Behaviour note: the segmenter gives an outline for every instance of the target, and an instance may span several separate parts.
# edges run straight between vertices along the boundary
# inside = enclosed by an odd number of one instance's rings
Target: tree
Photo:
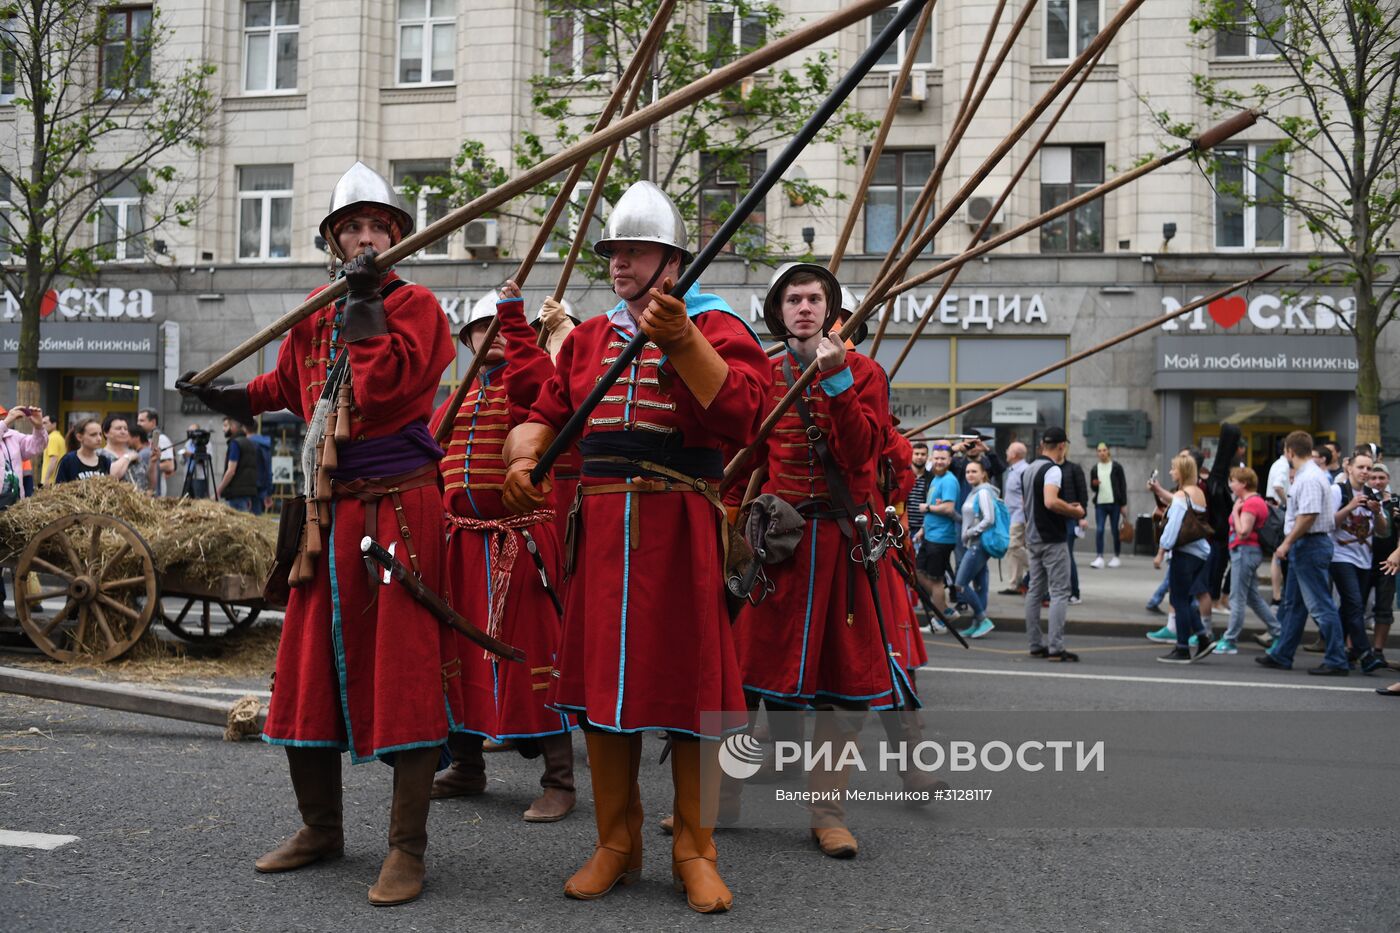
[[[1390,0],[1206,0],[1189,26],[1217,54],[1272,58],[1286,73],[1284,80],[1242,88],[1229,79],[1195,75],[1195,92],[1213,117],[1248,106],[1264,111],[1261,120],[1277,133],[1277,141],[1257,149],[1252,160],[1217,156],[1210,167],[1220,194],[1246,205],[1300,218],[1319,251],[1309,263],[1308,276],[1313,283],[1348,286],[1355,299],[1355,315],[1343,322],[1355,337],[1358,365],[1356,442],[1379,442],[1380,379],[1375,352],[1382,330],[1397,318],[1400,279],[1395,274],[1393,233],[1400,213],[1397,161],[1400,157],[1400,5]],[[1189,125],[1171,124],[1174,134],[1193,132]]]
[[[652,179],[674,198],[694,239],[709,236],[730,213],[757,174],[765,168],[768,148],[785,144],[832,89],[836,81],[834,53],[822,51],[789,69],[775,67],[703,100],[623,142],[604,189],[604,201],[613,204],[629,184],[639,178]],[[591,126],[649,26],[655,6],[626,0],[543,0],[541,7],[550,31],[544,72],[532,77],[532,105],[544,128],[524,135],[511,154],[518,167],[530,167],[580,138]],[[654,84],[641,97],[642,104],[662,97],[784,33],[783,13],[775,3],[737,0],[721,3],[679,4],[649,71]],[[461,204],[481,189],[482,176],[502,171],[499,165],[484,157],[480,142],[468,139],[449,176],[423,182]],[[877,125],[852,105],[841,109],[817,139],[836,145],[848,165],[862,157],[861,143]],[[731,252],[751,261],[767,262],[786,256],[792,245],[774,237],[760,215],[745,223],[731,244]],[[794,176],[782,180],[781,191],[791,204],[815,210],[834,194],[805,178]],[[536,223],[558,191],[558,182],[535,189],[544,196],[533,205],[532,221]],[[604,266],[586,252],[580,264],[594,279],[605,276]],[[588,193],[582,184],[572,195],[573,210],[581,209]],[[552,245],[565,250],[571,237],[565,229]],[[597,157],[583,179],[596,177]]]
[[[214,70],[209,64],[162,61],[168,35],[156,9],[85,0],[23,0],[0,6],[0,92],[12,95],[17,114],[14,136],[0,146],[0,192],[10,204],[0,213],[0,245],[8,259],[0,274],[6,288],[20,297],[21,320],[17,392],[20,404],[38,405],[39,322],[45,296],[59,277],[89,278],[103,261],[147,258],[155,247],[149,236],[167,223],[188,224],[198,199],[187,193],[175,163],[204,148],[216,101],[207,83]]]

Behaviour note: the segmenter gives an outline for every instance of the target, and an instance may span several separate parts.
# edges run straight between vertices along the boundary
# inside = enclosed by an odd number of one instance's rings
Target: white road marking
[[[159,689],[180,692],[210,695],[227,695],[240,697],[247,695],[262,698],[267,698],[271,697],[271,692],[266,690],[188,686],[167,684],[161,684]]]
[[[78,841],[79,837],[70,835],[61,835],[5,830],[0,830],[0,846],[16,847],[48,850],[52,850],[72,842]]]
[[[990,669],[926,666],[918,669],[922,671],[956,674],[978,674],[1000,676],[1109,681],[1116,682],[1179,685],[1183,684],[1217,687],[1231,687],[1350,692],[1372,692],[1376,687],[1349,687],[1329,685],[1217,680],[1197,678],[1182,678],[1072,673],[1045,671],[1021,671]],[[1376,686],[1382,685],[1378,680]]]

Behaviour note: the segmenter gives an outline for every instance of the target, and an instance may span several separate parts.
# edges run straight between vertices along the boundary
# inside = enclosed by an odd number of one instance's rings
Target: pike
[[[828,15],[742,57],[562,150],[524,173],[478,197],[400,241],[378,257],[375,267],[382,271],[534,187],[570,166],[722,89],[818,41],[822,40],[890,5],[894,0],[854,0]],[[320,291],[204,369],[191,380],[192,385],[206,385],[321,308],[348,292],[347,284],[342,280]]]
[[[831,93],[755,183],[681,275],[671,291],[671,296],[683,296],[763,200],[771,189],[896,39],[930,0],[911,0],[895,12],[890,22],[873,41]],[[646,345],[650,337],[639,329],[567,422],[531,472],[530,481],[537,486],[544,479],[556,459],[574,444],[592,412]]]
[[[499,640],[478,628],[452,609],[441,596],[430,589],[399,561],[369,536],[364,536],[361,541],[361,550],[365,557],[379,564],[392,578],[406,587],[412,597],[440,621],[461,634],[474,643],[504,660],[522,662],[526,659],[523,651]]]

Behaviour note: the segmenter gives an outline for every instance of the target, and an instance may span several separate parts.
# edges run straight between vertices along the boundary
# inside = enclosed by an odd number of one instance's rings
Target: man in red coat
[[[309,421],[309,450],[320,450],[325,418],[314,415],[336,361],[346,355],[353,403],[342,408],[351,440],[338,449],[326,543],[310,580],[292,589],[285,615],[264,741],[285,747],[293,787],[304,826],[286,842],[256,861],[259,872],[289,871],[343,853],[340,753],[348,751],[354,764],[377,759],[393,762],[394,784],[387,857],[368,897],[375,906],[404,903],[422,892],[430,786],[450,720],[462,712],[457,638],[398,585],[381,585],[361,557],[360,540],[367,533],[400,555],[432,590],[445,590],[445,549],[436,461],[443,455],[426,426],[441,375],[456,353],[445,316],[430,290],[374,269],[373,256],[412,231],[412,218],[385,179],[358,162],[338,183],[321,229],[349,284],[348,296],[293,326],[280,348],[276,369],[240,386],[181,386],[210,407],[249,424],[258,412],[290,409]]]
[[[638,182],[617,202],[595,251],[607,258],[618,305],[574,328],[560,349],[555,370],[525,422],[512,430],[506,445],[506,504],[519,512],[542,508],[549,502],[550,483],[534,486],[529,474],[557,433],[639,328],[651,341],[588,419],[579,443],[584,468],[565,560],[572,568],[552,701],[559,709],[577,713],[587,737],[599,840],[592,856],[564,885],[571,898],[596,898],[639,877],[642,864],[642,807],[637,780],[644,731],[670,732],[675,822],[671,872],[691,908],[701,912],[727,910],[733,899],[718,873],[711,829],[701,820],[701,757],[717,755],[718,738],[747,724],[742,686],[723,595],[723,510],[716,492],[725,461],[723,451],[745,445],[755,434],[768,378],[766,358],[753,332],[720,299],[691,288],[682,300],[665,294],[690,256],[680,214],[664,193],[651,182]]]
[[[462,639],[460,649],[466,710],[449,741],[454,762],[433,781],[433,798],[480,795],[486,786],[482,740],[509,741],[524,754],[543,757],[542,793],[523,814],[528,822],[555,822],[565,817],[575,806],[571,717],[546,706],[557,650],[561,621],[558,586],[563,574],[553,508],[542,508],[516,516],[501,500],[504,472],[501,450],[509,429],[522,421],[554,367],[524,317],[519,287],[508,281],[498,302],[494,294],[481,298],[472,309],[466,329],[473,353],[484,358],[476,383],[459,408],[441,468],[444,483],[452,605],[465,619],[480,620],[489,632],[525,652],[525,664],[506,662]],[[492,317],[500,317],[499,333],[490,346],[483,344]],[[434,416],[433,427],[445,416],[445,404]]]
[[[917,705],[885,633],[883,638],[871,582],[849,556],[859,541],[849,509],[865,513],[876,498],[876,464],[887,442],[888,394],[884,375],[870,359],[849,349],[834,331],[840,313],[840,284],[824,266],[795,262],[779,270],[765,299],[764,318],[771,333],[786,339],[788,349],[770,364],[768,407],[772,407],[814,359],[821,375],[779,421],[763,452],[769,470],[761,492],[782,498],[807,519],[803,539],[790,559],[767,570],[774,589],[759,605],[745,607],[736,626],[746,690],[763,698],[770,710],[820,709],[813,744],[839,746],[852,737],[860,711]],[[840,799],[849,776],[844,770],[815,770],[810,777],[811,790],[821,792],[812,806],[812,836],[823,853],[840,859],[855,856],[858,844],[845,825]]]

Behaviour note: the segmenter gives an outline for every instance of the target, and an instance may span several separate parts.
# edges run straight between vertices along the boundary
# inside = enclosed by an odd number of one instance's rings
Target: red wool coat
[[[562,621],[547,594],[516,519],[500,501],[504,471],[501,448],[509,429],[523,420],[542,383],[554,370],[546,353],[534,345],[535,334],[524,320],[521,301],[498,303],[502,334],[509,347],[506,360],[482,371],[476,387],[466,394],[440,467],[444,483],[453,608],[483,630],[494,629],[497,636],[526,653],[524,663],[500,660],[461,637],[462,680],[466,703],[460,729],[497,740],[559,734],[575,727],[568,716],[546,706]],[[549,580],[558,593],[563,572],[555,523],[546,517],[525,527],[538,548]],[[445,403],[433,416],[433,429],[445,415]],[[482,523],[504,521],[512,526],[482,527]]]
[[[861,567],[849,559],[854,542],[843,535],[835,518],[809,516],[793,558],[766,569],[775,590],[757,606],[745,606],[736,627],[746,688],[779,702],[802,706],[834,701],[868,703],[873,709],[895,706],[894,685],[901,686],[900,705],[910,703],[881,638],[870,586]],[[847,366],[814,383],[803,393],[815,424],[826,433],[831,452],[857,506],[876,501],[876,460],[884,446],[889,404],[882,371],[867,357],[848,350]],[[766,444],[768,474],[762,490],[795,505],[818,499],[821,514],[838,509],[831,498],[821,461],[794,406],[784,414]],[[790,386],[783,370],[784,354],[770,363],[767,407],[771,409]],[[886,608],[887,634],[893,642],[892,620]],[[802,367],[793,361],[794,377]]]
[[[356,763],[400,749],[441,744],[462,707],[456,635],[431,616],[398,584],[372,586],[360,550],[366,504],[354,498],[340,498],[334,504],[328,547],[319,560],[313,582],[291,591],[279,645],[273,693],[263,737],[272,744],[348,749]],[[385,301],[388,333],[338,348],[349,355],[356,410],[350,431],[355,439],[387,436],[429,415],[441,373],[454,358],[453,341],[444,314],[429,289],[411,284],[396,289]],[[296,325],[281,345],[275,370],[252,379],[247,388],[253,412],[290,409],[309,421],[326,378],[335,306],[329,306]],[[441,593],[445,588],[445,550],[441,529],[442,504],[439,489],[432,485],[403,492],[401,499],[425,584]],[[406,561],[408,551],[390,498],[377,502],[379,541]]]
[[[584,714],[597,727],[612,731],[671,730],[713,737],[745,725],[746,710],[723,592],[723,558],[720,514],[706,497],[685,487],[683,491],[643,493],[618,492],[584,496],[567,596],[564,633],[552,702],[560,709]],[[756,431],[769,378],[766,358],[754,335],[740,319],[725,310],[691,311],[693,322],[729,365],[727,379],[708,409],[701,407],[655,344],[651,343],[589,418],[582,440],[622,431],[713,452],[720,465],[708,479],[716,482],[722,469],[722,450],[746,444]],[[631,336],[629,317],[614,321],[606,314],[586,321],[570,332],[556,360],[556,371],[533,406],[529,420],[561,428]],[[590,476],[585,456],[584,487],[627,483],[625,478]]]
[[[881,568],[881,584],[887,588],[888,596],[886,603],[894,652],[900,666],[909,672],[927,663],[927,652],[915,612],[912,594],[896,567],[896,552],[892,549],[887,552]],[[897,481],[893,489],[885,489],[883,480],[880,486],[880,510],[883,515],[886,506],[894,506],[898,513],[896,521],[904,522],[904,506],[916,480],[912,468],[912,444],[898,431],[892,420],[886,423],[884,448],[882,458],[884,466]]]

